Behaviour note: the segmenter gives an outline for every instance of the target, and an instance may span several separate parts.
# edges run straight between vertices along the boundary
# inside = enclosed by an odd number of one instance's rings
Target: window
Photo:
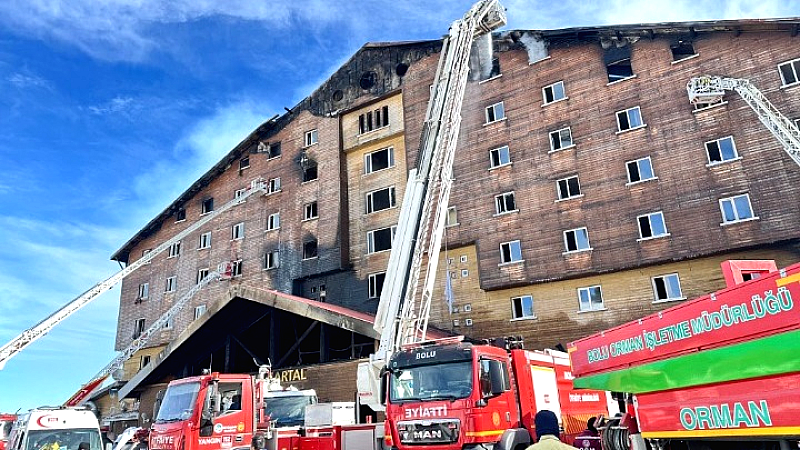
[[[510,156],[510,151],[507,145],[489,151],[490,155],[490,168],[500,167],[511,163]]]
[[[367,174],[392,167],[395,165],[393,147],[388,147],[377,151],[365,154],[365,174]]]
[[[267,217],[266,226],[266,231],[276,230],[280,228],[280,213],[279,212],[271,214]]]
[[[367,214],[392,208],[396,206],[395,187],[392,186],[387,188],[367,193],[365,205]]]
[[[243,189],[239,189],[235,190],[234,195],[234,199],[238,199],[242,198],[247,190],[246,188],[241,188]]]
[[[791,61],[780,64],[778,67],[783,85],[784,86],[792,85],[800,81],[800,59],[796,59]]]
[[[506,242],[500,244],[500,258],[501,264],[513,263],[522,261],[521,244],[519,240],[514,241]]]
[[[197,306],[196,306],[194,310],[194,320],[196,320],[202,316],[206,311],[206,309],[207,309],[205,304]]]
[[[180,222],[186,220],[186,210],[183,208],[181,208],[177,210],[176,215],[176,222]]]
[[[317,129],[315,129],[306,132],[304,138],[304,147],[308,147],[317,143],[318,141],[318,134]]]
[[[725,198],[719,200],[723,221],[722,225],[758,218],[753,215],[752,209],[748,193],[741,195]]]
[[[174,317],[171,317],[164,322],[162,326],[162,330],[168,330],[174,328]]]
[[[318,203],[315,201],[310,203],[309,203],[304,206],[304,220],[309,220],[318,218],[318,206],[317,208]]]
[[[250,166],[249,156],[246,156],[239,160],[239,170],[243,170],[249,168]]]
[[[641,115],[640,108],[637,106],[616,113],[619,133],[628,130],[636,129],[644,126]]]
[[[727,104],[723,97],[720,97],[715,99],[708,99],[708,101],[695,103],[693,104],[694,112],[696,112],[712,108],[716,106]]]
[[[679,300],[683,299],[678,274],[670,274],[661,276],[653,277],[652,282],[654,293],[654,302],[665,301]]]
[[[485,114],[486,124],[492,123],[500,120],[505,119],[504,103],[501,101],[485,108]]]
[[[680,61],[686,59],[695,55],[695,51],[691,42],[683,41],[678,41],[677,43],[670,45],[670,49],[673,57],[673,61]]]
[[[574,145],[572,138],[571,132],[571,128],[567,127],[556,131],[551,132],[549,135],[550,139],[551,151],[555,151],[571,147]]]
[[[270,194],[278,192],[281,190],[281,183],[280,178],[273,178],[268,181],[267,194]]]
[[[589,241],[587,228],[584,227],[565,231],[564,233],[565,253],[591,250]]]
[[[738,153],[732,136],[727,137],[711,141],[705,143],[709,164],[715,164],[736,159],[738,158]]]
[[[533,299],[531,295],[525,295],[523,296],[511,298],[512,306],[512,319],[524,319],[535,318],[533,303]]]
[[[200,235],[198,250],[210,248],[211,244],[212,232],[205,232]]]
[[[149,283],[143,283],[139,285],[138,295],[137,299],[147,299],[149,296]]]
[[[204,200],[203,199],[201,206],[201,214],[206,214],[212,212],[214,209],[214,202],[213,198],[209,198]]]
[[[369,299],[375,299],[380,298],[384,284],[386,275],[385,271],[379,273],[371,274],[368,276],[369,292]]]
[[[267,154],[268,159],[276,158],[277,157],[281,155],[281,142],[275,142],[268,145]]]
[[[173,292],[176,290],[176,276],[166,277],[165,290],[166,293]]]
[[[445,226],[453,226],[458,225],[458,218],[457,209],[455,206],[451,206],[449,207],[448,207],[446,219]]]
[[[547,86],[542,89],[543,95],[543,104],[547,104],[562,100],[567,98],[565,91],[563,80],[558,82]]]
[[[656,178],[653,169],[650,157],[633,160],[626,163],[628,178],[628,182],[631,184],[649,180]]]
[[[142,258],[144,258],[148,256],[152,251],[152,249],[144,249],[142,252]],[[147,261],[146,264],[150,264],[151,260],[149,261]]]
[[[198,284],[208,277],[209,273],[209,269],[207,268],[203,268],[205,269],[199,269],[197,274],[197,278],[196,281]]]
[[[578,177],[576,176],[565,178],[557,181],[558,199],[563,200],[567,199],[582,196],[581,192]]]
[[[181,241],[178,241],[172,244],[171,243],[168,253],[168,258],[172,258],[176,257],[180,255],[181,245]]]
[[[231,277],[241,277],[242,275],[242,260],[237,260],[232,262],[231,273]]]
[[[149,364],[151,359],[150,355],[142,355],[140,361],[140,369],[141,369],[145,367]]]
[[[381,128],[389,125],[389,110],[388,106],[384,106],[381,108],[359,115],[359,134],[361,134]]]
[[[495,196],[496,215],[517,211],[516,206],[515,200],[515,196],[514,192],[510,192]]]
[[[244,222],[240,222],[232,226],[231,239],[232,240],[239,240],[244,238]]]
[[[389,250],[391,249],[396,228],[395,226],[369,231],[367,234],[367,253],[374,253]]]
[[[146,328],[145,323],[146,323],[144,318],[139,318],[141,319],[136,319],[134,322],[133,333],[132,337],[133,339],[137,339],[144,332]]]
[[[579,311],[593,311],[606,309],[604,307],[601,286],[597,285],[597,286],[586,287],[578,289],[579,307]]]
[[[467,269],[462,269],[461,272],[461,277],[464,278],[468,277],[469,275],[469,270]]]
[[[276,250],[274,250],[269,252],[265,253],[264,262],[264,270],[274,269],[279,267],[279,252]]]
[[[317,240],[312,240],[310,241],[304,242],[303,247],[303,259],[310,259],[318,257],[318,247]]]
[[[467,255],[461,255],[459,259],[460,261],[460,263],[465,263],[469,260],[468,259]]]
[[[630,57],[614,61],[608,62],[606,66],[607,67],[608,81],[611,83],[633,77],[634,75],[632,68]]]
[[[663,214],[660,210],[659,212],[652,213],[640,216],[637,217],[638,227],[639,227],[640,239],[648,239],[666,236],[669,236],[665,224]]]
[[[312,181],[318,179],[318,166],[317,162],[311,159],[306,159],[302,164],[302,182],[307,182]]]

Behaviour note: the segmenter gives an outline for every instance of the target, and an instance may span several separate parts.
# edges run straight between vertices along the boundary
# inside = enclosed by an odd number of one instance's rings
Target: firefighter
[[[579,450],[574,447],[560,441],[559,437],[560,431],[558,420],[554,412],[547,410],[540,410],[534,417],[535,430],[537,438],[537,442],[525,450]]]
[[[587,428],[576,437],[572,445],[579,449],[588,450],[601,450],[601,439],[598,431],[595,425],[597,418],[595,417],[590,417],[587,422]]]

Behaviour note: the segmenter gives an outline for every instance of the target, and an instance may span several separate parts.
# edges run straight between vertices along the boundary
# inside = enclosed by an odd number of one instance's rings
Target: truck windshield
[[[163,399],[155,422],[159,423],[189,419],[193,414],[197,398],[200,388],[200,382],[191,382],[172,385],[168,387]]]
[[[72,429],[34,430],[29,432],[27,443],[26,450],[77,450],[81,443],[88,443],[90,450],[102,450],[102,442],[98,429],[76,429]]]
[[[275,421],[278,427],[299,426],[304,424],[305,412],[306,406],[314,403],[314,397],[308,396],[286,396],[284,397],[275,397],[265,398],[267,414]]]
[[[456,362],[402,368],[393,372],[390,378],[390,401],[397,402],[412,400],[447,399],[465,398],[471,394],[473,384],[472,365],[471,361],[460,361]]]

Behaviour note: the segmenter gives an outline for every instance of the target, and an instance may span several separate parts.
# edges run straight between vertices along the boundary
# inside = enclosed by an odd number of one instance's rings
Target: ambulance
[[[6,450],[104,450],[100,432],[99,423],[93,411],[87,408],[77,407],[40,407],[20,415],[15,422],[11,432]]]

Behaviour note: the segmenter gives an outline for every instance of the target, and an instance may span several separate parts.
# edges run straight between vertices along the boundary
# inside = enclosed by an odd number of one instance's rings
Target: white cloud
[[[160,160],[150,169],[136,177],[134,181],[134,189],[138,197],[147,200],[147,207],[152,214],[141,221],[143,225],[155,214],[172,202],[176,197],[221,159],[260,125],[274,114],[274,109],[268,108],[251,99],[244,99],[220,107],[211,115],[198,121],[184,133],[175,146],[171,156]],[[180,171],[174,170],[177,165],[181,167]]]
[[[6,80],[15,87],[19,89],[40,88],[51,89],[50,83],[45,79],[37,75],[26,73],[17,72],[9,75]]]
[[[134,106],[134,99],[130,97],[125,97],[117,96],[104,104],[86,107],[90,112],[97,115],[102,115],[110,113],[116,113],[123,112]]]

